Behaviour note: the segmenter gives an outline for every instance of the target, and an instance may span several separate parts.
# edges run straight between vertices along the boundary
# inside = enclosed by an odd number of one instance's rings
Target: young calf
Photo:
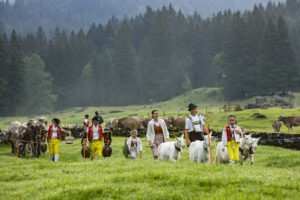
[[[166,142],[159,145],[158,150],[158,157],[160,161],[166,161],[168,160],[174,162],[178,161],[180,158],[180,151],[185,147],[184,138],[183,139],[184,134],[182,134],[182,136],[178,138],[176,138],[176,142]]]
[[[201,163],[206,162],[204,163],[209,164],[210,162],[209,144],[208,136],[206,134],[204,137],[204,141],[199,141],[199,140],[192,142],[189,148],[190,160],[197,163]],[[210,132],[210,138],[212,138],[212,134]]]

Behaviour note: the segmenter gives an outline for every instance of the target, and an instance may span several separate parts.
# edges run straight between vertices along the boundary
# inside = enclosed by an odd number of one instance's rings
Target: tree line
[[[0,86],[0,115],[37,114],[78,106],[96,106],[144,104],[163,101],[181,94],[192,89],[202,87],[223,87],[224,94],[227,99],[234,99],[243,98],[246,92],[249,96],[270,94],[282,90],[299,90],[299,62],[296,58],[300,51],[300,39],[295,34],[300,28],[295,22],[300,21],[300,2],[296,0],[290,0],[285,4],[269,3],[266,8],[261,5],[255,6],[252,11],[238,12],[232,12],[228,10],[218,13],[210,18],[203,18],[197,13],[186,16],[180,11],[176,11],[171,5],[154,11],[148,6],[145,13],[132,18],[125,17],[121,20],[113,17],[105,24],[92,24],[86,32],[82,29],[68,33],[64,30],[57,27],[52,38],[47,38],[43,28],[39,27],[35,32],[22,36],[13,31],[9,35],[5,33],[0,36],[0,65],[1,69]]]

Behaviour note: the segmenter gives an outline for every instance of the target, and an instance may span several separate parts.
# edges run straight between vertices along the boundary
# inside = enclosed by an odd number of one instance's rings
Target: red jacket
[[[233,139],[235,138],[232,138],[232,135],[233,131],[232,133],[228,124],[226,127],[227,139],[227,141],[231,141]]]
[[[52,123],[49,127],[48,134],[48,138],[49,140],[52,136],[53,130],[53,125]],[[58,138],[61,139],[61,128],[60,127],[56,127],[58,128]]]
[[[89,126],[89,120],[86,124],[85,119],[83,122],[83,126]]]
[[[91,142],[93,139],[93,125],[89,127],[88,136],[88,140]],[[98,125],[98,128],[99,140],[102,141],[102,134],[103,136],[102,126],[100,125]]]

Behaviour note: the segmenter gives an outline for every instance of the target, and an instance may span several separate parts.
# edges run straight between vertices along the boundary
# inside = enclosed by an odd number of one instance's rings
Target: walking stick
[[[84,157],[83,155],[84,159],[84,163],[85,161],[85,154],[86,142],[84,142]]]
[[[210,157],[211,165],[213,164],[212,157],[211,147],[211,143],[209,131],[209,127],[207,126],[206,128],[204,127],[208,136],[209,144]]]

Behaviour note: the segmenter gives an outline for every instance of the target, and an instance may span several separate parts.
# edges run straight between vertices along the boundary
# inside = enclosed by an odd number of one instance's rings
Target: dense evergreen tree
[[[51,113],[53,110],[56,97],[52,92],[52,78],[50,74],[45,71],[45,65],[43,61],[38,54],[33,54],[29,57],[25,57],[24,60],[25,65],[24,82],[24,93],[25,95],[23,99],[23,104],[22,108],[23,114],[31,113],[32,114],[38,114]]]

